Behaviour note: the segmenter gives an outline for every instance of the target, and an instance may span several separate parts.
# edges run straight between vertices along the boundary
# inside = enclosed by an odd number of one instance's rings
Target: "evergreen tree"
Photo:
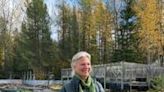
[[[30,47],[31,48],[29,43],[30,41],[29,37],[28,36],[28,32],[25,22],[23,22],[21,26],[21,32],[17,34],[17,36],[15,38],[15,43],[16,41],[15,45],[16,43],[15,49],[15,53],[14,60],[13,69],[14,73],[18,73],[19,77],[17,76],[19,78],[23,78],[22,72],[23,73],[24,73],[28,71],[30,69],[32,69],[32,58],[28,58],[32,56],[31,54],[33,53],[30,51]]]
[[[54,60],[53,59],[54,56],[53,51],[54,49],[52,40],[50,37],[51,34],[49,28],[49,17],[47,12],[47,8],[45,4],[44,5],[43,0],[32,0],[27,6],[27,19],[25,23],[23,24],[22,25],[22,31],[20,36],[19,45],[20,48],[17,48],[17,57],[16,59],[21,62],[24,62],[24,64],[20,64],[21,70],[23,66],[26,71],[28,70],[32,70],[32,71],[35,75],[37,79],[43,79],[47,77],[44,75],[48,74],[48,72],[52,71],[53,63]],[[18,58],[19,57],[21,58]]]
[[[124,5],[125,5],[121,11],[120,14],[120,18],[119,29],[116,31],[118,31],[116,37],[117,45],[118,45],[114,52],[113,56],[113,60],[114,62],[117,61],[122,61],[133,62],[137,62],[138,60],[137,54],[135,46],[136,42],[135,33],[136,33],[134,29],[135,29],[136,23],[136,16],[135,12],[132,7],[134,3],[134,1],[132,0],[124,0]]]

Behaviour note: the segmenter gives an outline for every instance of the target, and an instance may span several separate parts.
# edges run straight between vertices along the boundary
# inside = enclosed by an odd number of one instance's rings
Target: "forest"
[[[60,79],[60,73],[61,69],[65,68],[69,68],[72,57],[76,52],[81,51],[86,51],[90,53],[92,57],[92,63],[93,65],[124,61],[129,62],[141,63],[146,64],[150,64],[159,61],[162,67],[164,62],[164,2],[161,0],[51,0],[56,3],[51,3],[47,4],[45,0],[0,0],[0,78],[3,79],[11,78],[15,79],[19,78],[23,78],[23,74],[31,70],[34,75],[36,79],[47,79],[49,74],[53,74],[55,79]],[[52,34],[55,34],[55,39],[52,38]]]

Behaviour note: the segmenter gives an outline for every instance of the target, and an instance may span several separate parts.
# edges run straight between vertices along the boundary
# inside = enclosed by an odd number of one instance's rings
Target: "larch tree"
[[[94,17],[96,18],[94,19],[96,23],[95,22],[96,30],[97,34],[95,35],[96,37],[94,38],[98,38],[97,45],[98,52],[99,56],[98,54],[99,59],[98,59],[100,63],[109,63],[111,54],[112,42],[112,16],[106,5],[100,0],[98,2],[97,0],[95,12]]]
[[[97,10],[95,10],[97,6],[95,5],[97,4],[96,0],[79,0],[78,2],[79,6],[78,7],[80,15],[79,20],[79,29],[80,35],[79,35],[81,39],[80,44],[80,50],[88,51],[92,56],[92,60],[94,64],[99,63],[99,50],[97,44],[98,40],[97,42],[97,37],[96,22],[95,11]]]
[[[134,8],[137,13],[137,14],[139,21],[140,29],[137,31],[139,31],[138,35],[139,33],[140,42],[139,46],[140,48],[144,53],[145,57],[147,57],[147,63],[150,63],[155,61],[161,53],[163,53],[162,47],[161,43],[163,43],[163,33],[161,33],[160,28],[160,16],[158,0],[139,0],[138,2],[137,0],[136,6]]]

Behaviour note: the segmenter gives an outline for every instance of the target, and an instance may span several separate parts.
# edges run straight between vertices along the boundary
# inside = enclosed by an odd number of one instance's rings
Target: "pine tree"
[[[114,52],[113,59],[113,61],[122,61],[133,62],[137,62],[138,60],[137,54],[135,46],[136,41],[134,37],[135,37],[135,33],[136,33],[134,29],[135,29],[136,23],[136,16],[135,12],[132,7],[134,3],[134,1],[132,0],[124,0],[124,4],[125,6],[121,8],[123,8],[120,13],[120,18],[119,29],[116,31],[118,31],[116,37],[118,39],[116,39],[118,47],[117,48]]]
[[[45,4],[44,5],[43,0],[32,0],[27,6],[27,18],[26,23],[25,21],[23,25],[22,23],[22,32],[20,38],[21,40],[19,41],[20,49],[18,47],[18,50],[21,50],[17,52],[20,54],[17,54],[21,57],[20,61],[25,63],[26,68],[24,69],[32,70],[32,71],[36,76],[37,79],[42,79],[46,78],[45,74],[49,74],[47,73],[52,70],[53,64],[52,66],[53,60],[53,51],[54,49],[51,37],[50,36],[51,34],[49,28],[49,17],[47,12],[47,8]]]

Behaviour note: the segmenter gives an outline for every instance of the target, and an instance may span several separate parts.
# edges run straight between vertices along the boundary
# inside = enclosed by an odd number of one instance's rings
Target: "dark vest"
[[[64,85],[60,91],[61,92],[79,92],[79,86],[80,80],[78,78],[74,77],[73,77],[70,82]],[[96,88],[96,92],[104,92],[104,90],[102,86],[98,81],[94,80],[94,84]]]

